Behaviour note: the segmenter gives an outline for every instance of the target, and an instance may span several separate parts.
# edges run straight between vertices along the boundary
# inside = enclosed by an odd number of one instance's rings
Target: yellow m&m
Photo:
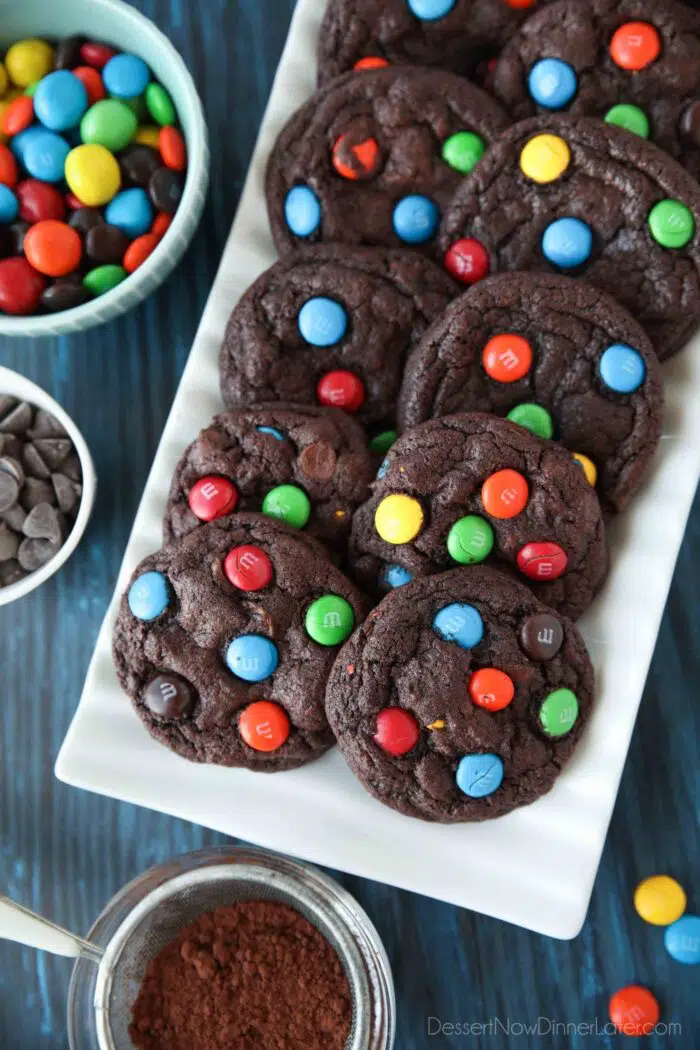
[[[528,141],[521,151],[520,160],[520,166],[522,171],[527,177],[540,184],[546,184],[557,180],[565,173],[569,166],[571,158],[570,150],[566,141],[559,136],[548,134],[541,134]]]
[[[375,525],[377,532],[382,539],[391,544],[396,545],[407,543],[416,537],[422,528],[424,517],[423,509],[417,499],[404,494],[391,494],[383,499],[377,508],[375,515]]]
[[[121,178],[119,164],[111,152],[101,145],[95,144],[85,144],[72,149],[65,160],[65,177],[71,192],[85,205],[91,207],[99,207],[111,201],[120,188]]]
[[[5,67],[12,83],[21,88],[25,88],[36,81],[40,80],[53,70],[54,52],[52,47],[44,41],[39,39],[26,39],[13,44],[9,49],[5,58]]]
[[[145,145],[157,150],[159,149],[160,135],[160,128],[150,125],[142,125],[137,131],[134,137],[134,142],[143,145]]]
[[[581,453],[575,453],[573,456],[574,459],[582,468],[586,478],[591,486],[595,487],[597,480],[598,474],[596,466],[589,457]]]
[[[680,918],[685,911],[687,901],[685,892],[678,882],[669,876],[663,875],[656,875],[643,880],[637,887],[634,894],[634,907],[642,919],[651,924],[661,926],[666,926],[670,925]]]

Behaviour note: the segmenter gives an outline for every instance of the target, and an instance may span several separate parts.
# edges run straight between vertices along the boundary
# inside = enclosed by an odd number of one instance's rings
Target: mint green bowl
[[[207,129],[200,100],[193,81],[182,58],[169,41],[151,21],[122,0],[19,0],[11,4],[1,4],[0,44],[4,48],[16,40],[30,37],[59,38],[79,34],[141,56],[172,97],[187,144],[188,170],[183,196],[170,228],[157,248],[137,270],[113,290],[80,307],[54,314],[19,317],[0,314],[0,336],[27,336],[58,335],[83,330],[104,323],[131,309],[155,290],[169,275],[182,257],[200,221],[209,180],[209,153]]]

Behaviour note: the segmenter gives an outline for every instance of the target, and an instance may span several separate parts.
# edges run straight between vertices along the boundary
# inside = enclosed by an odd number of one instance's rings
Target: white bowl
[[[94,505],[96,490],[96,473],[90,452],[84,438],[71,418],[57,402],[43,389],[18,373],[0,366],[0,394],[7,394],[51,413],[64,427],[79,456],[82,472],[82,495],[78,513],[71,532],[62,547],[52,559],[39,569],[13,584],[0,588],[0,606],[8,604],[24,596],[37,588],[61,568],[77,547],[84,533]]]
[[[54,314],[19,317],[0,314],[0,334],[22,336],[56,335],[86,329],[110,320],[132,308],[155,290],[173,270],[189,244],[201,217],[209,179],[209,152],[207,131],[202,107],[193,81],[182,58],[170,42],[151,21],[122,0],[22,0],[14,4],[1,4],[0,43],[4,47],[14,41],[28,37],[60,38],[78,33],[140,55],[172,96],[187,145],[188,167],[183,196],[170,228],[156,249],[138,269],[113,290],[81,306]]]

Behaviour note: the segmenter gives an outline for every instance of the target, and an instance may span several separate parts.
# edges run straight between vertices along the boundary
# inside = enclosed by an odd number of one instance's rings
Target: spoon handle
[[[13,941],[57,955],[71,958],[86,957],[99,964],[102,955],[102,949],[58,926],[0,894],[0,938]]]

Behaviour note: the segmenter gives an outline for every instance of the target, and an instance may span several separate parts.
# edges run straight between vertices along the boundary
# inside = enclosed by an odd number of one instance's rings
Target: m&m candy
[[[478,645],[483,639],[484,627],[482,618],[478,610],[472,605],[461,603],[452,603],[440,609],[433,619],[433,630],[445,641],[454,642],[463,649],[470,649]]]
[[[544,184],[556,181],[565,173],[569,166],[571,159],[570,148],[564,139],[559,136],[548,134],[540,134],[531,139],[522,149],[520,157],[520,166],[523,174],[537,183]]]
[[[463,283],[469,285],[476,283],[488,275],[490,268],[490,263],[488,253],[482,243],[474,238],[462,238],[451,245],[445,255],[444,262],[445,267],[452,276]]]
[[[408,5],[413,14],[419,19],[423,21],[431,21],[441,19],[450,12],[455,5],[456,0],[407,0]]]
[[[535,403],[523,402],[509,411],[506,418],[541,438],[548,439],[552,438],[554,431],[553,419],[547,409]]]
[[[268,752],[278,750],[288,739],[290,732],[290,723],[287,714],[279,704],[269,701],[255,701],[243,710],[238,720],[238,728],[242,739],[250,747],[257,751]]]
[[[347,600],[337,595],[326,595],[313,602],[306,612],[305,621],[305,628],[308,635],[320,645],[329,646],[339,645],[348,638],[354,627],[354,613],[351,605]]]
[[[562,687],[551,692],[545,698],[539,710],[539,720],[541,727],[548,737],[560,737],[569,733],[577,721],[579,713],[579,706],[577,697],[570,689]]]
[[[567,217],[553,221],[545,230],[542,239],[542,251],[546,259],[556,267],[566,270],[582,266],[590,257],[592,251],[593,241],[592,233],[588,224],[577,218]]]
[[[411,194],[401,199],[395,206],[393,214],[393,224],[396,235],[403,242],[410,245],[423,244],[432,239],[437,231],[440,218],[439,210],[433,201],[423,195]]]
[[[619,1033],[629,1036],[637,1036],[648,1035],[652,1033],[660,1018],[660,1010],[658,1001],[650,991],[638,985],[629,985],[615,992],[609,1003],[609,1015],[611,1021]]]
[[[504,772],[503,760],[496,754],[474,754],[465,756],[461,759],[457,768],[456,782],[459,789],[467,796],[477,799],[486,797],[494,793],[502,784]]]
[[[311,504],[307,495],[300,487],[288,484],[275,487],[265,496],[262,506],[262,513],[283,521],[295,528],[302,529],[308,522],[311,512]]]
[[[613,62],[621,68],[633,72],[638,72],[654,62],[659,57],[661,50],[661,37],[655,26],[641,21],[624,23],[615,32],[610,42],[609,51]]]
[[[404,586],[413,580],[413,574],[402,566],[395,564],[389,564],[383,571],[380,583],[384,583],[388,588],[393,589]]]
[[[652,925],[667,926],[679,919],[685,911],[687,901],[685,891],[675,879],[665,875],[647,877],[636,887],[634,894],[634,906],[641,918]]]
[[[223,566],[225,575],[232,585],[245,592],[251,592],[263,589],[269,585],[273,577],[273,567],[269,557],[261,548],[251,544],[246,544],[237,547],[230,551],[224,560]]]
[[[662,200],[651,209],[648,218],[649,231],[654,240],[664,248],[673,249],[679,249],[685,247],[693,238],[695,231],[695,223],[693,215],[689,208],[682,202],[677,200]]]
[[[468,515],[457,520],[451,528],[447,538],[447,548],[450,555],[455,561],[461,564],[476,564],[484,560],[490,553],[494,545],[494,534],[492,526],[483,518],[477,515]]]
[[[486,512],[496,519],[508,519],[516,516],[524,510],[529,497],[529,487],[525,478],[518,472],[511,469],[503,469],[493,474],[484,482],[481,492],[482,503]]]
[[[327,297],[315,297],[305,302],[299,313],[298,320],[299,331],[303,339],[312,346],[323,347],[329,347],[338,343],[345,335],[348,325],[348,316],[344,307],[338,302]]]
[[[474,703],[478,706],[490,711],[500,711],[511,703],[515,694],[515,687],[512,679],[504,672],[496,668],[482,668],[474,673],[469,682],[469,693]]]
[[[284,209],[285,220],[291,232],[296,236],[302,238],[307,238],[317,231],[321,222],[321,206],[316,195],[309,187],[302,185],[296,185],[288,193],[285,200]]]
[[[498,382],[507,383],[515,382],[525,377],[532,366],[533,357],[531,345],[526,339],[514,333],[494,335],[485,346],[482,355],[482,361],[484,369],[488,376]]]
[[[219,476],[211,475],[200,479],[192,486],[188,498],[189,506],[192,512],[200,521],[209,522],[226,515],[234,510],[238,500],[238,492],[234,484],[227,479]]]
[[[642,385],[646,372],[646,366],[640,353],[635,349],[625,344],[616,343],[610,346],[603,352],[599,362],[599,372],[605,386],[617,393],[624,394],[631,394]]]
[[[676,961],[689,965],[700,965],[700,917],[695,915],[686,915],[672,923],[666,930],[664,937],[664,944],[667,951]]]
[[[162,573],[155,571],[149,571],[138,577],[131,586],[128,593],[128,605],[133,615],[139,620],[150,621],[156,619],[168,608],[171,598],[170,586],[167,579]]]
[[[442,152],[443,160],[456,170],[466,175],[474,168],[483,155],[486,148],[484,140],[478,135],[470,131],[461,131],[452,135],[443,143]]]
[[[376,744],[384,751],[395,756],[405,755],[415,747],[420,737],[420,729],[416,718],[409,712],[401,708],[385,708],[377,715],[375,732],[373,738]]]
[[[521,572],[529,578],[534,580],[551,581],[557,579],[565,573],[568,563],[568,557],[566,553],[558,544],[551,542],[532,542],[522,546],[517,555],[517,564]]]
[[[275,644],[267,637],[257,634],[248,634],[239,636],[231,641],[226,652],[226,662],[232,673],[242,680],[249,682],[261,682],[272,676],[276,670],[279,662],[279,656]]]
[[[416,537],[422,528],[424,517],[423,510],[418,500],[407,495],[401,494],[391,494],[383,499],[377,508],[375,515],[375,527],[380,537],[388,543],[395,545],[407,543]]]
[[[530,72],[528,79],[528,86],[531,97],[538,105],[550,110],[557,110],[565,108],[576,94],[578,85],[576,73],[568,63],[555,58],[545,58],[535,63]]]

